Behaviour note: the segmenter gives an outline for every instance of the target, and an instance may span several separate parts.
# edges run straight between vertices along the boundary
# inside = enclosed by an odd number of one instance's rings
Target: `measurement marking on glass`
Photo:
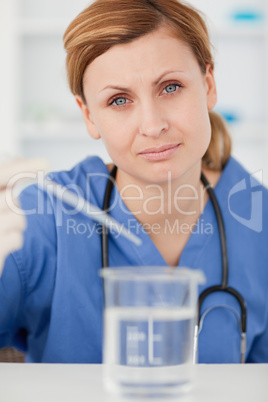
[[[163,362],[161,357],[156,358],[154,355],[154,343],[157,342],[162,342],[162,335],[160,334],[154,334],[154,322],[152,317],[150,316],[148,320],[148,360],[150,364],[155,365],[162,365]]]
[[[146,339],[146,334],[143,332],[139,331],[138,327],[136,326],[127,326],[127,346],[126,350],[127,354],[127,364],[130,365],[143,365],[145,362],[145,356],[143,355],[139,355],[139,342],[144,342]]]

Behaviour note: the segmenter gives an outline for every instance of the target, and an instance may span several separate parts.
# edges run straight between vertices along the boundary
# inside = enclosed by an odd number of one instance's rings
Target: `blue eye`
[[[110,104],[111,105],[119,106],[123,106],[128,102],[130,101],[128,100],[124,97],[118,97],[114,99],[113,100]]]
[[[172,93],[178,91],[176,90],[182,86],[178,84],[170,84],[168,85],[164,88],[163,92],[168,93]]]

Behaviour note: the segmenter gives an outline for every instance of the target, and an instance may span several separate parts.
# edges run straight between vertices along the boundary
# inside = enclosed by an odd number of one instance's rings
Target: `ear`
[[[78,105],[82,112],[83,117],[87,130],[89,134],[92,138],[97,139],[101,138],[101,137],[94,122],[93,121],[89,110],[87,106],[82,99],[81,96],[76,95],[75,98]]]
[[[213,72],[213,70],[210,64],[208,64],[206,69],[206,73],[205,77],[207,89],[207,106],[208,110],[212,110],[215,105],[216,105],[217,99],[217,93],[215,80]]]

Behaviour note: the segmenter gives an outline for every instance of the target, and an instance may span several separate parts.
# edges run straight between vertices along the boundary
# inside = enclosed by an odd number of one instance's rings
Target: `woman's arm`
[[[12,193],[14,188],[17,184],[21,184],[23,180],[28,180],[36,175],[37,171],[43,171],[47,168],[47,164],[45,161],[36,159],[34,160],[28,160],[21,158],[16,158],[18,159],[11,160],[0,165],[0,276],[2,271],[5,259],[12,252],[22,247],[23,243],[23,233],[26,227],[26,220],[24,214],[18,207],[19,204]]]

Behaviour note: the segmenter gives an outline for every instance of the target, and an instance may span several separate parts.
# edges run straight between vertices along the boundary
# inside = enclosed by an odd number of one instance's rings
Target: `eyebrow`
[[[116,85],[108,85],[101,90],[100,89],[99,93],[103,92],[103,91],[108,89],[112,89],[123,92],[128,92],[129,90],[129,88],[125,87],[121,87],[121,86],[114,84]],[[183,71],[168,70],[163,73],[153,82],[153,86],[156,86],[162,79],[165,76],[172,73],[186,73]]]

